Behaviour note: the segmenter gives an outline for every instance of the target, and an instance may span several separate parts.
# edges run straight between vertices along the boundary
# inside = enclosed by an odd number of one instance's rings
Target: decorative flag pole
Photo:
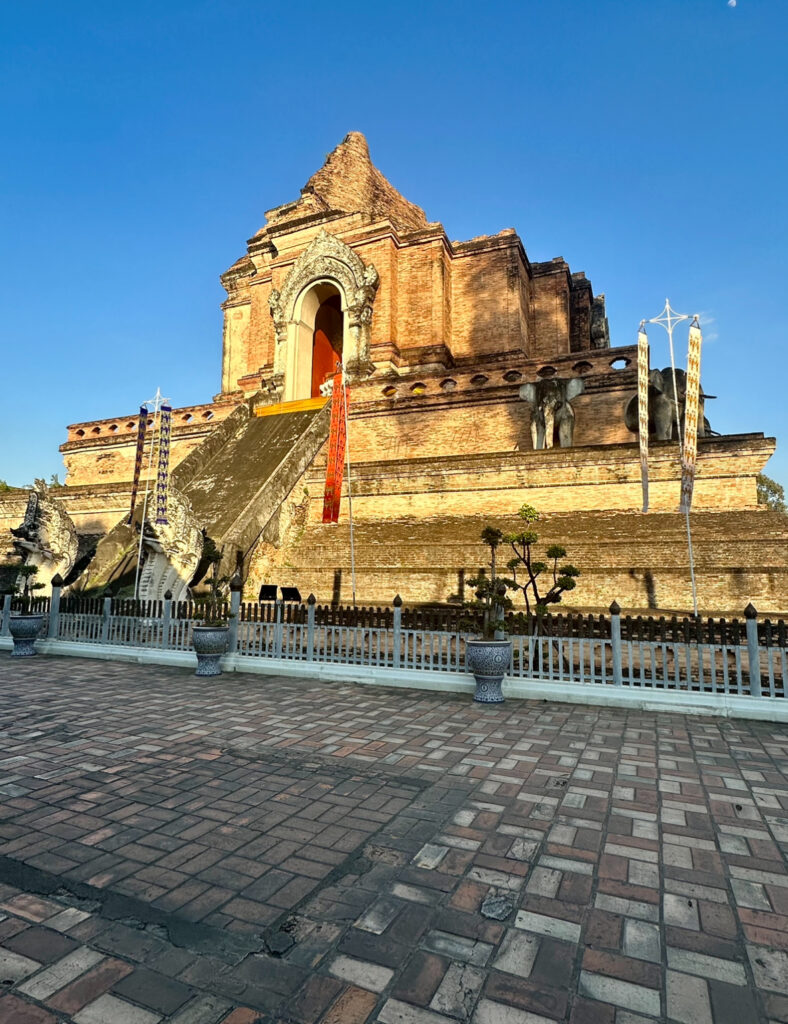
[[[660,324],[668,333],[674,396],[674,403],[680,453],[682,449],[682,430],[680,418],[673,339],[673,331],[677,323],[694,318],[688,314],[679,314],[670,307],[669,299],[666,298],[665,307],[658,317],[651,319],[647,322]]]
[[[697,428],[699,395],[701,334],[698,315],[679,314],[671,308],[668,298],[660,315],[646,322],[662,325],[668,335],[673,385],[675,415],[682,472],[680,511],[684,513],[686,528],[694,615],[698,617],[698,607],[694,557],[689,513],[691,501],[697,451]],[[673,338],[673,332],[676,324],[691,319],[685,401],[685,421],[683,431],[680,415]]]
[[[148,415],[152,414],[153,418],[150,433],[150,443],[144,496],[140,530],[140,536],[138,548],[138,557],[135,575],[134,600],[138,599],[138,592],[141,569],[141,563],[145,524],[156,438],[157,434],[157,418],[160,431],[161,425],[159,411],[169,403],[169,399],[163,397],[158,387],[156,395],[145,402],[142,408],[148,408]],[[139,434],[143,433],[141,426]],[[143,458],[139,458],[140,464]]]
[[[142,405],[139,411],[139,415],[134,472],[130,504],[130,510],[128,518],[128,524],[131,525],[133,521],[140,476],[144,457],[144,452],[147,423],[149,412],[146,405]]]

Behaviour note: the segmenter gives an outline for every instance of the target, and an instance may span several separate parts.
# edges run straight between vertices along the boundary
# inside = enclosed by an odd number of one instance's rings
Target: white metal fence
[[[537,618],[509,614],[506,626],[513,645],[509,677],[561,684],[626,687],[632,689],[783,699],[788,675],[788,645],[785,622],[758,621],[756,610],[749,604],[741,621],[622,617],[615,603],[607,616],[556,615]],[[466,672],[467,627],[460,609],[405,609],[397,597],[392,608],[335,608],[308,604],[242,604],[236,591],[229,602],[214,607],[213,617],[228,621],[228,650],[241,656],[431,672]],[[184,651],[191,650],[193,626],[199,621],[199,610],[189,603],[177,604],[170,601],[133,602],[108,598],[87,600],[62,599],[56,587],[50,602],[38,602],[46,616],[42,634],[63,641]],[[12,601],[8,595],[3,601],[0,635],[8,635]]]

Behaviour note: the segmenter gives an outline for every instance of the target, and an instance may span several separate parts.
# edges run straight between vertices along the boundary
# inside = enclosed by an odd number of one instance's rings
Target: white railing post
[[[0,623],[0,635],[5,636],[9,636],[9,624],[11,609],[12,596],[11,592],[4,595],[3,602],[2,617]]]
[[[315,611],[316,599],[314,594],[310,594],[307,600],[307,631],[306,660],[313,661],[315,654],[315,631],[316,609]]]
[[[757,624],[757,610],[750,602],[744,610],[746,622],[746,634],[748,654],[748,668],[750,684],[750,695],[759,697],[762,695],[761,684],[760,659]]]
[[[283,603],[281,599],[276,599],[275,604],[274,643],[274,658],[282,658],[283,640]]]
[[[621,637],[620,614],[620,605],[614,600],[609,609],[611,617],[611,636],[613,680],[615,686],[622,686],[623,682]]]
[[[237,652],[241,600],[243,587],[243,581],[241,576],[237,571],[231,579],[229,585],[231,594],[230,607],[230,615],[228,635],[228,653],[233,654]]]
[[[111,597],[105,597],[103,603],[103,609],[102,626],[100,644],[109,644],[109,637],[111,614],[111,607],[112,601]]]
[[[52,589],[47,634],[48,638],[57,638],[59,629],[59,613],[61,592],[63,580],[60,574],[56,574],[51,580]]]
[[[169,649],[171,642],[172,597],[172,592],[168,589],[164,594],[162,610],[162,636],[161,643],[162,649]]]
[[[400,668],[402,664],[402,636],[401,632],[402,612],[402,600],[400,596],[396,595],[393,602],[393,667]]]

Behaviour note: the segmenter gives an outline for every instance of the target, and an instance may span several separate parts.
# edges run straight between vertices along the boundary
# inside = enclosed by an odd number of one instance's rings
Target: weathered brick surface
[[[540,551],[552,542],[566,546],[569,560],[582,571],[577,588],[564,596],[565,607],[606,611],[614,597],[627,612],[658,614],[692,611],[684,518],[676,513],[656,512],[646,517],[636,512],[547,513],[540,524]],[[361,603],[389,605],[398,592],[407,604],[448,600],[449,596],[469,593],[465,581],[485,565],[485,551],[479,539],[482,517],[443,514],[421,520],[404,516],[355,521],[355,561],[357,588]],[[784,615],[788,590],[788,524],[784,516],[755,510],[747,512],[694,512],[691,517],[699,601],[704,613],[741,618],[745,604],[751,600],[762,614]],[[298,586],[303,596],[314,592],[319,602],[349,601],[351,570],[348,522],[325,526],[309,518],[308,504],[302,502],[291,527],[282,532],[279,545],[259,544],[251,565],[246,597],[253,600],[262,581]],[[507,531],[519,528],[509,509],[489,519]],[[436,508],[444,512],[443,496],[435,495]],[[381,511],[389,495],[376,498]]]

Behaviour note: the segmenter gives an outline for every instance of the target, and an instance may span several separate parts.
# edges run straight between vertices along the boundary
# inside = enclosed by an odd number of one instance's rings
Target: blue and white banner
[[[162,405],[159,432],[159,450],[156,497],[157,514],[155,520],[157,524],[168,524],[167,511],[168,504],[167,500],[171,427],[171,418],[172,410],[170,406]]]

